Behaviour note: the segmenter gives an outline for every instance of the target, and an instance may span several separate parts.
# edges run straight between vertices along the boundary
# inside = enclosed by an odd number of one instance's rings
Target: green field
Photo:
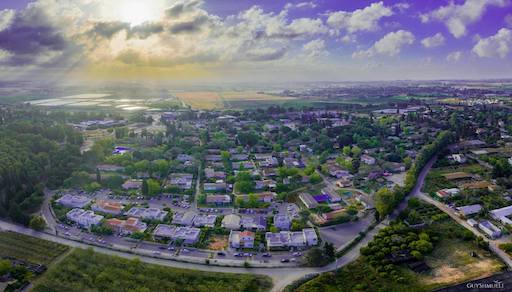
[[[271,280],[267,277],[245,274],[232,274],[204,272],[172,268],[144,263],[138,260],[130,260],[96,253],[91,250],[76,249],[58,264],[54,266],[41,278],[33,290],[38,292],[57,291],[179,291],[207,291],[211,292],[218,291],[269,291],[272,285]]]
[[[16,233],[10,232],[0,232],[0,256],[4,257],[13,257],[17,259],[24,260],[36,264],[42,264],[47,265],[60,255],[67,251],[68,247],[63,245]]]

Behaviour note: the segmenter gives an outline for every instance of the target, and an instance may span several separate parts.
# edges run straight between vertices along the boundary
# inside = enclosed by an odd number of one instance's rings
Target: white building
[[[191,226],[193,225],[193,221],[196,215],[194,212],[188,211],[190,212],[180,213],[175,213],[173,217],[172,223],[175,224],[180,225]]]
[[[493,210],[489,212],[492,218],[506,225],[508,224],[512,224],[512,220],[509,219],[508,216],[512,215],[512,206],[508,206],[503,208]]]
[[[230,233],[229,238],[229,242],[231,247],[236,248],[253,248],[254,246],[255,233],[250,231],[233,231],[233,229]]]
[[[91,199],[85,196],[67,194],[55,201],[59,204],[65,207],[72,208],[82,208],[84,207],[91,202]]]
[[[74,222],[85,228],[89,228],[92,226],[100,224],[101,220],[105,217],[96,214],[92,211],[88,211],[81,209],[73,209],[66,214],[66,218],[69,220]]]
[[[269,249],[276,249],[294,247],[298,247],[313,246],[318,244],[318,238],[315,230],[311,228],[307,228],[300,232],[282,231],[278,233],[274,233],[268,232],[265,235],[268,250]]]
[[[482,220],[478,225],[478,227],[491,238],[493,239],[497,238],[501,236],[501,230],[490,222],[486,220]]]
[[[241,219],[238,215],[232,214],[228,215],[226,215],[223,219],[221,224],[223,228],[234,230],[236,230],[240,229],[240,223]]]
[[[134,207],[129,210],[129,211],[125,212],[125,215],[132,217],[145,219],[148,220],[154,220],[163,221],[167,215],[168,213],[167,211],[163,211],[157,208],[144,208]]]

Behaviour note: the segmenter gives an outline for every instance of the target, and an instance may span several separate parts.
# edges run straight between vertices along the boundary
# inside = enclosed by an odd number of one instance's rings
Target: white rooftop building
[[[74,222],[85,228],[89,228],[92,226],[100,224],[101,220],[105,217],[96,214],[92,211],[88,211],[81,209],[73,209],[66,214],[66,218],[69,220]]]
[[[84,207],[91,202],[91,199],[85,196],[67,194],[55,201],[59,204],[65,207],[72,208],[82,208]]]
[[[163,211],[157,208],[146,208],[134,207],[125,213],[125,215],[132,217],[140,218],[150,220],[154,220],[163,221],[167,215],[168,213],[167,211]]]
[[[506,225],[508,224],[512,224],[512,220],[509,219],[508,216],[512,215],[512,206],[508,206],[503,208],[493,210],[489,212],[492,218],[499,221],[504,224]]]

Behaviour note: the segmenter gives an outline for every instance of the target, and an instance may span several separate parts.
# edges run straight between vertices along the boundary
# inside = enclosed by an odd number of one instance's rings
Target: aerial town
[[[1,0],[0,5],[0,292],[161,292],[252,292],[399,291],[410,292],[512,291],[512,0],[451,0],[429,1],[387,0],[358,1],[252,0],[237,1],[175,0]]]

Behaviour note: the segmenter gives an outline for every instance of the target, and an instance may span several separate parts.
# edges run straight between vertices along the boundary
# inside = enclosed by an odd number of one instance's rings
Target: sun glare
[[[133,26],[139,25],[145,22],[157,19],[159,15],[159,10],[155,9],[154,5],[148,4],[147,1],[134,0],[132,1],[123,1],[120,11],[120,20],[129,23]]]

